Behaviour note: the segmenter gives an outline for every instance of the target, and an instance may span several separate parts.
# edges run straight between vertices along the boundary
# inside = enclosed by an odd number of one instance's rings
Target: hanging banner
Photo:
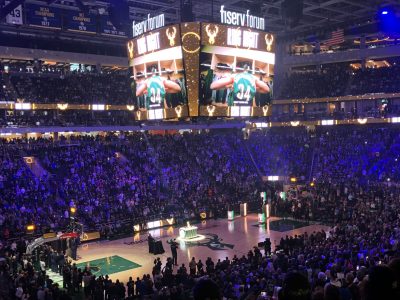
[[[100,16],[100,33],[103,35],[108,35],[121,37],[125,37],[127,36],[126,32],[117,29],[112,23],[108,15],[104,15]]]
[[[58,8],[50,7],[42,5],[32,4],[26,4],[25,9],[26,7],[26,16],[27,22],[30,26],[41,27],[52,29],[61,29],[61,14],[62,10]]]
[[[65,16],[66,20],[67,27],[66,28],[71,31],[76,31],[80,32],[91,33],[93,34],[97,32],[96,21],[96,17],[95,15],[87,14],[84,13],[79,11],[68,11]]]
[[[17,25],[21,25],[23,24],[22,9],[22,5],[19,5],[6,16],[6,23],[11,24]],[[11,1],[5,1],[5,6],[7,6],[10,2]]]

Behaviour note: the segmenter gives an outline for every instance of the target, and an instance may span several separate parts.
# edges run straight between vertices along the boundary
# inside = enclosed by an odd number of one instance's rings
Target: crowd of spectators
[[[311,70],[298,72],[294,72],[289,75],[287,75],[282,84],[283,89],[279,98],[277,99],[299,98],[314,98],[327,97],[340,96],[344,94],[346,90],[347,83],[349,79],[348,66],[342,64],[324,65],[319,71],[315,70]]]
[[[101,111],[79,110],[68,110],[64,111],[52,110],[31,110],[29,111],[10,111],[4,112],[6,117],[0,118],[0,126],[12,128],[23,127],[33,127],[56,126],[98,126],[111,125],[115,126],[122,125],[126,126],[129,125],[138,125],[134,119],[133,112],[127,111]]]
[[[280,94],[275,97],[279,99],[300,98],[311,98],[332,97],[352,95],[361,95],[371,93],[395,93],[400,91],[398,84],[400,77],[399,65],[395,63],[390,65],[377,68],[354,69],[348,64],[343,63],[339,64],[323,65],[321,67],[308,70],[293,71],[291,74],[287,74],[281,85],[283,88]]]
[[[130,89],[130,82],[128,76],[117,73],[85,73],[73,72],[65,75],[57,75],[39,73],[39,74],[16,73],[11,75],[11,80],[17,92],[18,96],[27,102],[44,103],[94,104],[120,104],[124,105],[132,103],[132,93]]]
[[[216,215],[224,213],[229,205],[237,204],[240,199],[257,200],[256,191],[266,187],[259,176],[294,176],[303,181],[323,180],[343,183],[347,181],[361,186],[376,182],[388,184],[400,181],[399,161],[400,151],[400,136],[396,126],[364,126],[319,127],[314,131],[308,131],[304,128],[273,128],[268,131],[253,132],[248,140],[244,138],[241,132],[228,130],[196,134],[150,135],[142,133],[102,137],[72,137],[67,144],[65,137],[56,142],[44,139],[3,143],[1,147],[1,185],[4,197],[2,230],[13,228],[13,234],[19,234],[29,222],[35,223],[39,231],[56,230],[64,227],[63,219],[68,217],[68,209],[73,206],[80,207],[80,217],[85,225],[93,229],[97,224],[115,222],[131,218],[145,218],[158,215],[185,219],[193,217],[205,210],[213,211]],[[21,156],[35,156],[47,172],[46,176],[39,178],[30,171]]]
[[[337,300],[394,299],[399,296],[399,271],[400,213],[398,157],[400,153],[400,134],[394,125],[376,126],[356,126],[322,127],[310,132],[303,128],[273,128],[266,132],[252,133],[247,140],[240,131],[228,130],[188,134],[156,135],[141,133],[90,137],[78,137],[56,141],[41,139],[35,140],[3,142],[0,147],[1,228],[2,232],[0,287],[4,299],[68,299],[82,287],[87,299],[123,299],[126,295],[130,297],[158,299],[189,299],[203,293],[216,292],[215,299],[266,299],[263,295],[279,294],[279,299],[333,299]],[[274,214],[332,224],[332,230],[283,239],[271,254],[269,249],[251,249],[247,255],[214,262],[210,259],[204,262],[192,261],[177,268],[169,261],[162,263],[156,261],[152,276],[146,275],[126,283],[113,282],[107,277],[96,277],[87,270],[80,270],[69,263],[63,264],[64,287],[58,287],[46,275],[46,257],[43,270],[24,256],[26,241],[11,239],[22,235],[27,224],[34,223],[38,233],[65,229],[69,221],[70,207],[78,207],[78,219],[88,229],[99,229],[104,237],[116,234],[126,219],[148,221],[156,216],[175,217],[179,220],[195,218],[203,211],[210,211],[216,216],[225,216],[228,207],[237,207],[241,200],[259,202],[259,190],[269,189]],[[259,175],[297,176],[304,186],[290,189],[283,197],[278,186],[268,187],[260,179]],[[40,178],[34,175],[21,158],[27,155],[35,156],[46,172]]]
[[[14,198],[17,193],[15,186],[22,187],[18,180],[37,180],[37,189],[44,192],[51,188],[52,201],[56,201],[57,205],[53,206],[54,211],[47,211],[49,219],[53,216],[61,222],[60,226],[54,225],[53,229],[63,228],[65,224],[61,220],[68,219],[68,207],[79,206],[81,220],[89,229],[97,224],[124,220],[130,218],[146,218],[157,215],[175,216],[184,219],[197,215],[205,209],[218,213],[225,212],[226,205],[237,203],[238,199],[254,197],[258,182],[255,169],[249,169],[250,162],[241,140],[239,132],[226,135],[222,133],[206,133],[197,135],[148,136],[144,134],[134,134],[125,136],[101,138],[86,137],[72,138],[69,143],[41,140],[2,146],[4,154],[3,166],[10,171],[3,175],[4,185],[10,199]],[[11,155],[11,149],[35,156],[50,175],[51,179],[42,184],[31,174],[19,155]],[[38,221],[41,216],[35,213],[39,207],[49,207],[45,202],[25,201],[28,203],[15,203],[10,210],[29,205],[29,210],[22,209],[27,216],[21,219],[22,226],[30,221],[36,224],[38,230],[42,231],[42,222]],[[26,176],[14,175],[25,171]]]
[[[85,104],[90,103],[123,104],[133,103],[129,77],[125,71],[117,72],[100,71],[93,67],[87,70],[85,68],[70,72],[65,69],[49,66],[37,66],[34,62],[28,67],[22,63],[22,68],[18,64],[8,66],[12,83],[16,90],[19,98],[40,103],[62,103]],[[397,83],[400,79],[399,62],[398,58],[393,58],[384,65],[362,68],[355,68],[349,63],[341,63],[329,64],[292,70],[279,84],[283,88],[274,97],[278,99],[332,97],[373,93],[389,93],[400,92]]]

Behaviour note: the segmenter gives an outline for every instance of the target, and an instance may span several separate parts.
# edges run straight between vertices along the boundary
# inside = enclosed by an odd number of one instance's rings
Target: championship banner
[[[103,35],[108,35],[120,37],[125,37],[128,35],[124,31],[116,29],[114,25],[112,23],[108,15],[103,15],[101,16],[100,17],[100,33]]]
[[[61,14],[62,10],[58,8],[50,7],[42,5],[32,4],[29,3],[25,5],[27,23],[31,26],[48,28],[51,29],[61,29]]]
[[[96,17],[95,15],[87,14],[84,13],[79,11],[68,11],[66,14],[66,28],[71,31],[74,31],[90,33],[94,34],[97,32],[96,23]]]

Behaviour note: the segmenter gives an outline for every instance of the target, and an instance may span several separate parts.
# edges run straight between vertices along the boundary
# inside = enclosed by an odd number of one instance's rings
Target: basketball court
[[[185,263],[187,269],[190,258],[195,257],[197,262],[200,258],[204,263],[209,256],[216,263],[218,259],[222,260],[228,257],[247,255],[248,251],[269,236],[273,250],[282,237],[298,235],[306,232],[311,233],[322,229],[329,230],[328,226],[300,221],[272,217],[263,225],[258,224],[257,214],[251,214],[245,217],[236,217],[234,221],[228,221],[227,219],[205,220],[197,224],[199,235],[203,236],[202,240],[197,239],[189,242],[179,242],[178,255],[178,265]],[[130,276],[134,278],[141,277],[145,274],[151,274],[154,259],[160,257],[164,265],[167,258],[172,256],[168,241],[178,237],[180,228],[171,226],[149,231],[154,238],[162,241],[165,251],[162,255],[148,254],[147,232],[136,234],[132,237],[110,241],[100,241],[81,245],[78,250],[78,267],[89,265],[96,276],[108,274],[111,279],[127,282]]]

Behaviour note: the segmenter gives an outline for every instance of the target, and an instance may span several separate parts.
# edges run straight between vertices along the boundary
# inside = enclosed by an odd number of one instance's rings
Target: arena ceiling
[[[282,2],[286,1],[291,2],[296,2],[302,0],[192,0],[195,19],[199,21],[209,21],[213,20],[218,22],[220,6],[224,5],[227,10],[245,11],[249,9],[252,14],[264,17],[266,21],[266,30],[286,36],[296,36],[300,37],[323,30],[332,30],[342,26],[356,26],[368,22],[374,22],[380,9],[390,7],[400,14],[400,0],[303,0],[303,14],[296,26],[291,26],[289,20],[283,18]],[[131,20],[142,21],[149,13],[154,16],[159,14],[164,13],[168,23],[175,23],[180,22],[181,11],[180,10],[180,0],[127,0],[129,7],[129,15]],[[61,7],[77,7],[81,9],[89,8],[96,10],[102,8],[106,8],[114,1],[123,1],[121,0],[6,0],[0,0],[0,5],[4,3],[10,3],[9,7],[14,7],[25,2],[43,3],[49,5]],[[4,18],[6,10],[5,9],[1,12],[0,16]]]
[[[218,21],[219,15],[219,9],[221,5],[225,5],[227,9],[242,11],[249,9],[256,15],[264,16],[266,20],[266,28],[273,32],[282,34],[287,33],[296,33],[311,32],[326,27],[330,28],[343,25],[357,25],[357,22],[374,22],[379,9],[386,7],[394,7],[400,12],[400,0],[303,0],[303,15],[298,25],[291,28],[287,21],[282,18],[282,12],[281,5],[284,0],[192,0],[195,17],[199,21],[212,20],[212,14],[214,17],[214,21]],[[129,0],[131,18],[139,20],[147,16],[149,12],[155,14],[164,13],[169,22],[180,22],[180,0]]]

